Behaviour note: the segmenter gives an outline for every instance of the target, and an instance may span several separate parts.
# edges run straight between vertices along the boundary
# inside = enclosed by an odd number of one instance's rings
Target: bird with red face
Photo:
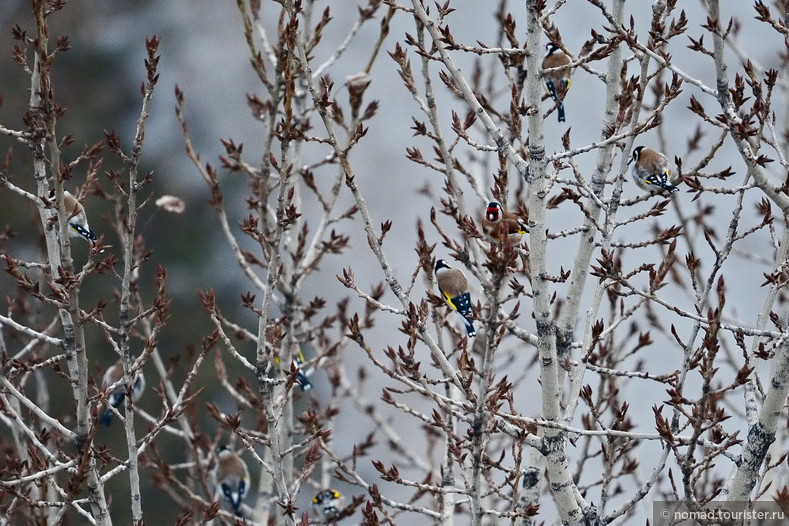
[[[500,202],[494,200],[488,203],[483,220],[483,229],[486,234],[489,241],[493,243],[503,243],[508,240],[513,246],[519,244],[528,231],[528,227],[525,220],[513,213],[506,212]]]

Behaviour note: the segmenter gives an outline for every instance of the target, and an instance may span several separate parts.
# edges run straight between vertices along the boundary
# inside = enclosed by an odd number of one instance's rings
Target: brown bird
[[[64,190],[63,194],[64,198],[64,205],[67,215],[67,219],[69,223],[69,237],[82,237],[92,244],[97,242],[98,238],[94,232],[89,227],[85,210],[81,203],[69,192]],[[49,191],[49,199],[55,199],[55,189]]]
[[[560,70],[544,73],[544,80],[548,93],[556,104],[557,108],[558,122],[565,122],[565,112],[563,102],[571,83],[571,72],[569,68],[565,68]],[[570,57],[554,42],[549,42],[546,46],[546,54],[542,64],[542,69],[545,70],[569,65],[571,61]]]
[[[468,282],[464,274],[461,270],[451,267],[442,259],[437,259],[435,266],[435,273],[439,290],[446,301],[453,309],[460,313],[463,318],[467,333],[469,337],[475,336],[476,332],[471,318],[473,314]]]
[[[670,193],[678,191],[678,187],[674,186],[670,181],[671,172],[667,158],[661,153],[643,146],[639,146],[634,149],[628,165],[633,164],[631,172],[634,181],[638,187],[645,191],[655,193],[664,190]]]
[[[217,491],[231,504],[236,516],[240,517],[244,516],[241,510],[242,503],[247,491],[250,479],[248,467],[238,454],[225,445],[221,445],[217,450],[217,461],[214,473],[214,479],[217,486]]]
[[[521,218],[513,213],[505,212],[500,202],[496,201],[490,201],[487,206],[483,220],[483,229],[487,236],[489,241],[496,243],[503,243],[506,239],[513,245],[519,244],[528,230],[526,222]]]
[[[122,363],[120,360],[108,368],[104,375],[101,388],[106,389],[113,388],[109,394],[107,400],[110,406],[116,409],[120,408],[123,404],[126,392],[126,387],[123,383],[124,372]],[[145,385],[145,379],[142,371],[138,371],[132,390],[132,401],[135,402],[141,398]],[[99,423],[106,426],[110,425],[114,415],[114,410],[107,408],[101,415],[99,419]]]

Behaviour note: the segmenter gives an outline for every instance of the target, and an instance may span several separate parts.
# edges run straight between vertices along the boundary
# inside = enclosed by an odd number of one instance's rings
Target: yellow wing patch
[[[449,294],[445,292],[442,292],[443,295],[448,304],[455,310],[457,310],[457,308]]]

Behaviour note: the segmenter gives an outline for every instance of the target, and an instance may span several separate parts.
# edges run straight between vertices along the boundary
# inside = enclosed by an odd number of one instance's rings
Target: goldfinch
[[[67,219],[69,223],[69,237],[82,237],[92,244],[97,242],[98,238],[94,232],[89,227],[84,207],[77,200],[70,192],[64,190],[63,194],[65,211],[67,215]],[[49,200],[55,199],[55,189],[49,191]]]
[[[299,349],[292,363],[296,366],[298,370],[296,378],[296,382],[298,384],[302,391],[308,391],[313,387],[307,375],[304,371],[303,364],[304,366],[305,361],[304,357],[300,349]],[[278,365],[281,363],[279,358],[275,356],[275,361]]]
[[[490,201],[487,206],[483,220],[483,229],[487,235],[489,241],[496,243],[503,243],[507,238],[512,245],[517,245],[528,231],[528,228],[525,221],[513,213],[505,212],[501,204],[497,201]]]
[[[306,361],[302,352],[299,348],[292,362],[298,370],[296,380],[302,391],[306,391],[312,389],[312,385],[307,374],[306,373],[303,366]],[[266,335],[267,343],[276,348],[284,335],[279,328],[279,326],[272,326],[267,329]],[[281,361],[274,351],[274,361],[279,365]]]
[[[460,313],[463,318],[468,336],[472,337],[476,335],[476,331],[471,318],[473,314],[468,282],[464,274],[461,270],[451,267],[442,259],[438,259],[435,264],[435,273],[439,290],[446,301],[453,309]]]
[[[670,182],[670,176],[671,174],[667,158],[661,153],[643,146],[639,146],[634,149],[628,165],[633,164],[631,171],[633,179],[637,186],[643,190],[654,193],[664,190],[672,193],[680,190]]]
[[[313,509],[318,518],[322,522],[329,522],[338,518],[344,503],[344,496],[334,489],[328,489],[320,492],[313,497],[312,502]]]
[[[226,445],[222,445],[217,450],[217,461],[214,472],[214,477],[217,487],[217,491],[232,507],[236,516],[243,517],[241,509],[242,503],[248,489],[250,477],[248,468],[246,464],[237,453],[233,451]]]
[[[108,396],[107,401],[111,407],[118,409],[122,407],[126,392],[126,387],[123,383],[124,370],[121,360],[109,367],[103,376],[102,389],[112,389]],[[137,374],[132,391],[132,401],[135,402],[141,398],[145,385],[145,379],[141,370]],[[99,419],[99,423],[106,426],[110,425],[114,415],[114,410],[107,408],[101,415]]]
[[[556,104],[557,108],[558,122],[565,122],[565,112],[563,102],[571,83],[571,72],[569,67],[561,70],[546,72],[543,77],[548,93]],[[571,59],[558,45],[553,42],[549,42],[546,46],[546,54],[542,64],[543,70],[565,66],[571,64]]]

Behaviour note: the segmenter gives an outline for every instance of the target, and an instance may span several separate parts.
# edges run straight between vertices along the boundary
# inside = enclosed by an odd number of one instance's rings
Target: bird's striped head
[[[633,151],[631,158],[628,162],[628,166],[634,162],[638,163],[642,150],[646,147],[643,146],[637,146]]]
[[[485,216],[487,221],[491,223],[497,223],[501,221],[503,217],[503,208],[501,204],[497,201],[490,201],[486,208]]]
[[[547,43],[545,47],[546,49],[546,55],[544,56],[549,56],[555,52],[561,50],[561,48],[556,43],[551,41]]]

